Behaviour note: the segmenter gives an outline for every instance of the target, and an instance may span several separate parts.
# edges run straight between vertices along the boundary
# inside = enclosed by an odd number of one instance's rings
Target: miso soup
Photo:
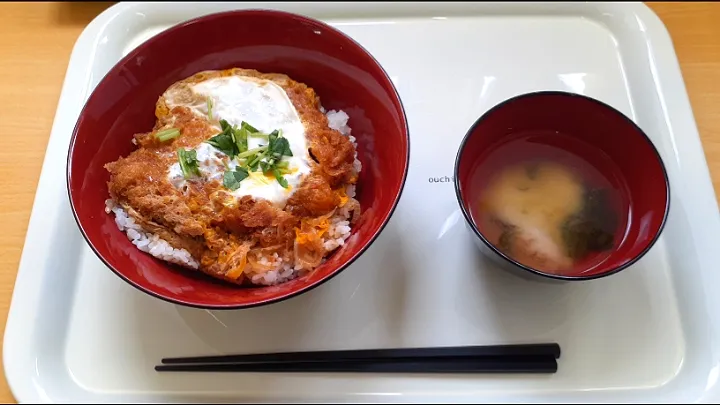
[[[492,147],[477,169],[474,185],[482,188],[472,210],[475,222],[482,233],[496,248],[517,262],[547,273],[574,275],[590,271],[607,259],[614,248],[621,242],[627,223],[628,204],[624,185],[613,162],[599,150],[569,136],[555,133],[527,133],[512,137]]]

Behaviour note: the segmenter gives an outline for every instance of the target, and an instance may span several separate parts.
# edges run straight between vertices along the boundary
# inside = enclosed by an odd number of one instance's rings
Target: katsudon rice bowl
[[[384,227],[397,204],[407,172],[409,141],[404,113],[394,86],[380,65],[358,44],[326,24],[292,14],[261,9],[213,14],[171,28],[144,43],[119,62],[98,85],[81,113],[71,144],[68,161],[68,183],[72,208],[83,235],[100,259],[125,281],[145,292],[174,303],[212,309],[242,308],[278,301],[311,289],[344,269],[365,251]],[[205,47],[185,40],[192,37],[212,38]],[[222,35],[223,27],[236,30],[233,36]],[[263,49],[264,59],[257,59],[257,49]]]
[[[235,69],[201,72],[172,85],[160,98],[155,108],[157,121],[152,131],[138,134],[132,139],[139,149],[105,166],[110,173],[109,190],[106,212],[114,214],[116,223],[137,248],[158,258],[237,284],[272,285],[288,281],[319,266],[328,254],[344,244],[361,213],[361,206],[355,198],[355,185],[362,169],[346,112],[333,110],[326,112],[312,89],[281,74],[263,74],[256,70]]]

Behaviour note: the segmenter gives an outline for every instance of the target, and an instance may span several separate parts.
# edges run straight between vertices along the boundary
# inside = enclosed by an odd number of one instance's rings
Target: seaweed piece
[[[513,241],[516,235],[516,226],[510,225],[495,217],[492,221],[500,226],[503,230],[501,234],[498,239],[497,248],[506,254],[511,255],[513,245]]]
[[[534,180],[537,178],[538,173],[540,166],[541,165],[537,162],[533,162],[535,163],[529,163],[525,165],[526,176],[527,175],[529,179]]]
[[[580,212],[572,215],[563,223],[561,231],[564,244],[568,255],[574,259],[579,259],[594,251],[606,251],[613,247],[614,234],[617,227],[618,219],[617,215],[611,207],[609,193],[607,189],[590,189],[586,188],[583,197],[583,206]]]

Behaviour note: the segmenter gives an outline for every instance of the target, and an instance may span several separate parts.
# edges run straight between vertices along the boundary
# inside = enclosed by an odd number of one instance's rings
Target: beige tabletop
[[[73,44],[86,25],[99,13],[113,3],[97,2],[93,3],[0,3],[0,85],[0,216],[3,231],[0,235],[0,315],[3,333],[35,191],[62,84]],[[648,3],[668,27],[679,59],[715,187],[720,183],[720,23],[720,3],[700,2]],[[0,403],[15,402],[3,377],[0,381]]]

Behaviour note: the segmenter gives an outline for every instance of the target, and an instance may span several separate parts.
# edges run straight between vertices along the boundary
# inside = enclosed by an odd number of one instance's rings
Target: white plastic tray
[[[95,19],[80,36],[73,51],[47,151],[13,297],[4,342],[4,367],[12,392],[22,402],[231,401],[503,401],[542,402],[599,401],[708,402],[719,401],[720,275],[717,271],[720,219],[704,156],[670,37],[659,19],[642,3],[602,4],[588,2],[547,4],[399,3],[264,3],[131,3],[115,5]],[[373,53],[395,81],[408,113],[412,143],[411,165],[405,192],[389,226],[364,256],[335,279],[305,295],[271,306],[235,312],[211,312],[175,306],[139,293],[105,268],[84,242],[70,213],[65,182],[66,151],[76,118],[91,90],[120,57],[155,33],[182,20],[223,10],[258,7],[282,9],[325,20],[352,36]],[[647,131],[667,164],[672,190],[671,212],[663,237],[639,263],[617,275],[591,282],[550,285],[519,279],[492,266],[479,256],[461,218],[451,182],[431,183],[430,178],[450,178],[456,150],[464,133],[479,115],[498,102],[523,92],[552,89],[573,91],[595,97],[621,110]],[[152,367],[164,356],[261,351],[526,342],[559,341],[564,351],[556,376],[451,376],[239,374],[157,374]]]

